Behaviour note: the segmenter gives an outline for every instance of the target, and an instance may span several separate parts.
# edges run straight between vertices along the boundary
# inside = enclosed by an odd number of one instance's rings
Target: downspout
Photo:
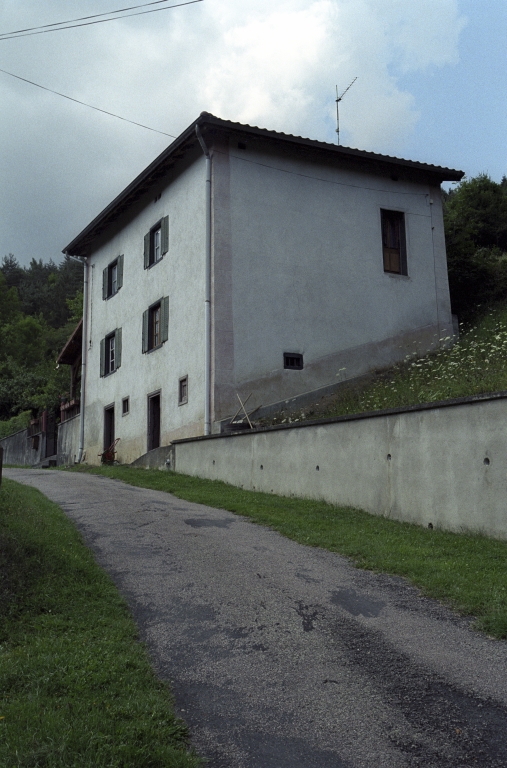
[[[85,405],[86,381],[86,368],[87,346],[88,324],[88,302],[89,280],[89,265],[87,257],[80,257],[78,261],[82,261],[84,268],[83,299],[83,315],[82,338],[82,354],[81,377],[80,408],[80,419],[79,438],[78,453],[76,463],[79,464],[82,459],[84,448],[84,427]],[[70,258],[77,259],[66,252]]]
[[[206,236],[205,291],[205,417],[204,434],[208,436],[211,432],[210,404],[211,396],[211,156],[202,136],[198,124],[195,128],[197,137],[206,159]]]

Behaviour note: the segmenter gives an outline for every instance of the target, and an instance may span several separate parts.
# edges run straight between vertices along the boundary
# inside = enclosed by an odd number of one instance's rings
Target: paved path
[[[507,643],[493,641],[470,630],[469,623],[419,595],[401,579],[358,571],[336,554],[304,547],[230,513],[187,502],[163,493],[137,488],[96,476],[37,470],[6,469],[5,476],[36,487],[59,504],[76,523],[100,564],[110,573],[129,602],[143,639],[148,643],[158,675],[171,682],[178,709],[191,728],[193,744],[213,768],[451,768],[507,766]]]

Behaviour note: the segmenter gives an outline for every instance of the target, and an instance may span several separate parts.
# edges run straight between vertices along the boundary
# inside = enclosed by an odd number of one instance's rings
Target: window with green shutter
[[[121,365],[122,345],[122,329],[120,328],[109,334],[100,342],[100,376],[103,377],[115,372]]]
[[[144,268],[147,269],[160,261],[169,249],[169,217],[167,216],[158,221],[144,237]]]
[[[124,256],[120,255],[103,270],[102,291],[102,296],[104,300],[108,299],[113,296],[119,291],[123,284],[123,266]]]
[[[164,297],[151,306],[143,314],[142,343],[142,349],[143,353],[148,352],[161,346],[164,342],[168,340],[169,316],[169,297]]]

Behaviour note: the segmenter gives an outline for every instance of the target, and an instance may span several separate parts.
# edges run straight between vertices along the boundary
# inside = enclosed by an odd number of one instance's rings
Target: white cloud
[[[414,97],[398,85],[403,74],[456,63],[459,36],[463,26],[456,0],[277,0],[253,0],[245,7],[234,0],[207,0],[196,5],[71,31],[1,42],[1,67],[102,108],[176,135],[205,109],[224,118],[329,141],[335,141],[335,84],[342,91],[357,75],[358,79],[341,104],[341,143],[370,150],[402,154],[404,144],[413,132],[419,117]],[[14,251],[22,260],[34,255],[57,257],[60,247],[171,141],[0,75],[0,91],[4,104],[0,133],[4,157],[4,192],[0,200],[4,220],[13,223],[3,229],[0,254]],[[0,11],[0,29],[6,30],[55,20],[63,14],[60,2],[27,0],[23,4],[9,0]],[[65,18],[103,11],[103,0],[65,0]],[[37,224],[21,238],[18,230],[26,220],[27,195]]]

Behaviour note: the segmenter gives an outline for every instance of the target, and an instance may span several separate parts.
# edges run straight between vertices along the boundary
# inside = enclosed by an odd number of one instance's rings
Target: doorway
[[[104,452],[114,443],[115,439],[115,427],[114,408],[114,404],[104,409]]]
[[[148,396],[148,451],[160,447],[160,393]]]

